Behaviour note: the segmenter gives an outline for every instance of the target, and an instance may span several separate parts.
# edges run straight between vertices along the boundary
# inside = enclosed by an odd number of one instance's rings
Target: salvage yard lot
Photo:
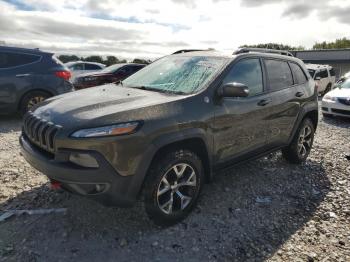
[[[47,179],[28,164],[19,153],[18,139],[20,132],[20,119],[12,117],[1,117],[0,122],[0,215],[4,210],[51,208],[68,208],[65,214],[24,215],[10,218],[0,224],[0,260],[7,261],[98,261],[243,261],[350,261],[350,163],[344,156],[350,151],[350,121],[339,118],[320,120],[311,154],[306,163],[300,166],[292,165],[283,160],[280,153],[275,153],[263,158],[218,173],[213,183],[206,185],[197,208],[184,222],[169,228],[163,229],[154,226],[146,216],[141,202],[131,209],[107,208],[86,199],[50,190]]]

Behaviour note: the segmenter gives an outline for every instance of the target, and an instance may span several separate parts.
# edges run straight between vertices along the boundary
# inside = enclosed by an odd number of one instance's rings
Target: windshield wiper
[[[180,91],[169,90],[163,89],[154,88],[147,86],[127,86],[125,87],[139,89],[144,90],[157,92],[164,93],[182,95],[186,95],[187,93]]]

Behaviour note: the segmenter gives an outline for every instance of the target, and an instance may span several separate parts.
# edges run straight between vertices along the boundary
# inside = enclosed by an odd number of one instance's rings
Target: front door
[[[257,154],[266,146],[268,127],[269,108],[271,100],[269,95],[265,92],[264,85],[264,76],[260,58],[247,58],[239,61],[232,67],[223,80],[223,84],[233,82],[245,84],[249,89],[249,96],[242,98],[221,98],[216,107],[215,113],[214,132],[215,164],[219,164],[233,160],[238,160],[240,157]]]

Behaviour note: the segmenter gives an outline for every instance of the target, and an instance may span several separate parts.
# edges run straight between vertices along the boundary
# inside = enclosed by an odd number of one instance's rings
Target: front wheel
[[[28,111],[34,106],[39,103],[50,97],[51,96],[47,93],[42,91],[32,91],[24,96],[21,101],[20,106],[20,113],[23,115]]]
[[[283,155],[286,160],[292,163],[299,164],[305,161],[309,154],[311,150],[314,138],[315,129],[312,122],[309,118],[305,118],[302,122],[297,131],[290,145],[281,150]]]
[[[151,168],[145,183],[145,204],[146,212],[150,218],[156,224],[162,226],[169,226],[183,220],[190,212],[194,207],[198,199],[203,183],[203,170],[201,160],[194,152],[185,149],[171,151],[157,159]]]

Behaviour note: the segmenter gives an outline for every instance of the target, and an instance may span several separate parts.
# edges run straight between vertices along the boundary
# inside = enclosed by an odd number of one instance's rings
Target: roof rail
[[[288,51],[284,50],[271,49],[259,48],[240,48],[234,52],[233,53],[234,55],[239,54],[253,52],[267,53],[271,53],[283,55],[294,57],[292,53]]]
[[[210,48],[207,49],[185,49],[179,50],[171,54],[174,54],[172,55],[177,54],[190,52],[203,51],[212,51],[216,49]]]

